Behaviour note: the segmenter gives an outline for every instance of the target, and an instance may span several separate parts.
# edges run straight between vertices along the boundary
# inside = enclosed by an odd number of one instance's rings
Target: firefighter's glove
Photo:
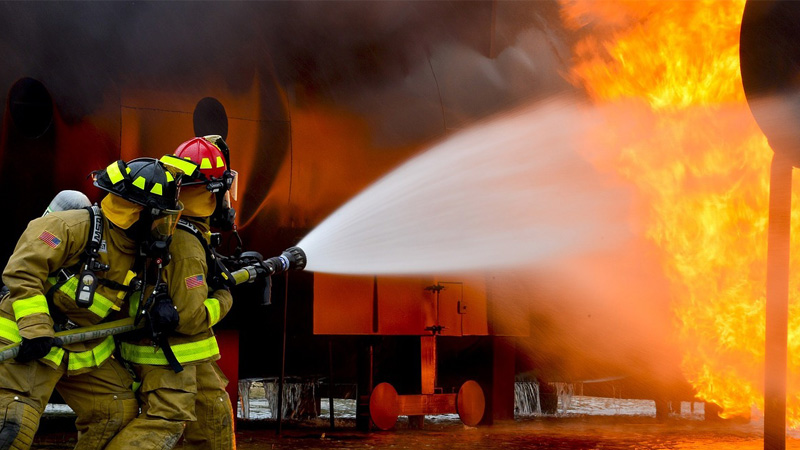
[[[27,362],[39,359],[47,355],[50,351],[55,342],[54,337],[45,336],[29,339],[23,338],[19,347],[19,351],[15,359],[19,362]]]
[[[155,301],[149,314],[152,328],[154,332],[164,335],[168,335],[177,328],[179,321],[179,316],[177,310],[169,297],[165,295],[160,295]]]

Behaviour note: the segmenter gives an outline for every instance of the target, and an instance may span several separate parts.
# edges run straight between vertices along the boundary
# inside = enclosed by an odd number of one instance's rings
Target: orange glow
[[[632,1],[617,2],[563,1],[563,18],[569,27],[587,33],[574,47],[575,63],[569,77],[587,92],[593,102],[615,112],[609,115],[609,126],[595,138],[613,150],[603,161],[638,188],[639,223],[645,237],[660,247],[662,267],[671,284],[672,309],[678,338],[683,352],[682,370],[701,398],[722,405],[725,416],[749,416],[752,404],[763,410],[764,330],[766,283],[766,258],[769,169],[772,152],[749,112],[741,84],[738,55],[739,28],[745,0],[692,2]],[[800,318],[797,314],[800,280],[795,260],[800,253],[800,232],[794,219],[792,234],[792,277],[790,282],[789,363],[787,418],[791,427],[800,427]],[[793,217],[800,211],[795,205]],[[799,192],[795,183],[795,199]]]
[[[369,125],[364,118],[340,108],[308,101],[304,106],[289,105],[291,121],[291,150],[283,158],[274,183],[257,207],[243,212],[239,223],[240,229],[261,225],[260,221],[269,218],[271,226],[293,226],[301,228],[311,228],[377,178],[381,174],[388,171],[415,150],[414,148],[378,148],[371,141]]]

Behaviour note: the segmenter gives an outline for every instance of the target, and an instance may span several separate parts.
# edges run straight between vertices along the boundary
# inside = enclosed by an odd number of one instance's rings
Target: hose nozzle
[[[290,247],[283,252],[280,256],[270,258],[263,262],[268,267],[272,274],[284,272],[288,270],[301,270],[306,266],[307,260],[305,252],[298,247]]]
[[[242,253],[240,260],[235,264],[240,268],[232,272],[223,273],[223,278],[228,282],[231,287],[240,284],[252,282],[258,279],[269,277],[275,274],[285,272],[289,270],[302,270],[306,265],[307,259],[304,251],[298,247],[290,247],[283,252],[280,256],[273,257],[263,260],[260,253],[252,251]]]

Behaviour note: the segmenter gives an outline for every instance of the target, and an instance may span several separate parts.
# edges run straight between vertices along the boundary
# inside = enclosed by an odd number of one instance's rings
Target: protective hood
[[[210,192],[202,184],[183,187],[180,192],[180,201],[185,206],[182,213],[184,216],[197,217],[208,217],[212,215],[216,207],[216,199],[215,194]]]
[[[114,194],[108,194],[101,202],[101,208],[106,218],[119,228],[127,230],[139,219],[140,213],[143,208],[142,206],[124,199]]]

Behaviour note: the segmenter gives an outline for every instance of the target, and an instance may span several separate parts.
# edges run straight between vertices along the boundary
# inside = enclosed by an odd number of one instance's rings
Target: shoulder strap
[[[109,266],[99,261],[99,250],[102,244],[103,224],[103,218],[100,208],[96,204],[86,208],[89,212],[90,218],[91,228],[84,252],[84,256],[85,262],[82,267],[75,299],[79,307],[87,308],[92,305],[94,293],[98,285],[98,278],[94,272],[109,271]]]
[[[85,208],[89,212],[91,227],[85,249],[86,257],[99,257],[98,252],[102,244],[103,226],[103,219],[102,212],[97,204]]]
[[[177,227],[194,235],[200,242],[205,252],[208,267],[210,268],[216,265],[216,252],[211,247],[203,232],[193,224],[187,220],[180,218],[177,224]]]
[[[193,234],[199,240],[205,251],[208,270],[207,278],[209,282],[232,278],[229,271],[222,262],[223,257],[219,255],[212,245],[208,241],[202,231],[189,221],[182,218],[178,221],[177,227]],[[212,241],[214,236],[220,236],[217,234],[212,234]],[[218,246],[218,238],[217,243]]]

